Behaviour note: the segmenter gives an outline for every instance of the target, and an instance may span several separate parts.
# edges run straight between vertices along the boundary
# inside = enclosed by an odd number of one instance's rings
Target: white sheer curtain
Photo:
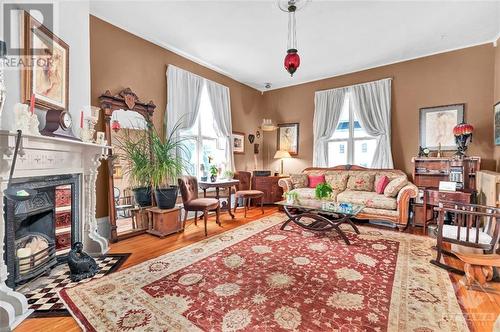
[[[202,90],[204,82],[204,78],[179,68],[172,65],[168,65],[167,72],[167,109],[165,115],[165,125],[167,137],[171,134],[176,125],[179,124],[179,129],[190,129],[195,123],[199,110]]]
[[[229,88],[215,82],[206,79],[206,85],[214,115],[216,126],[218,131],[217,136],[225,138],[226,142],[227,168],[229,170],[234,171],[234,165],[233,146],[231,137],[232,135],[232,127],[230,103],[230,97]]]
[[[318,167],[328,167],[328,145],[327,140],[331,138],[337,126],[339,121],[347,90],[343,87],[338,89],[334,89],[315,92],[315,108],[313,124],[313,166]]]
[[[393,163],[391,145],[391,79],[384,79],[382,80],[356,85],[349,87],[350,95],[350,105],[363,127],[369,135],[377,138],[377,146],[374,155],[371,168],[393,168]]]

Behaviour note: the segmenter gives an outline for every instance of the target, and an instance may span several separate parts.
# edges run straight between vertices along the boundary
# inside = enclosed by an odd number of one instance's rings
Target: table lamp
[[[291,158],[291,156],[288,151],[284,150],[279,150],[275,152],[274,159],[280,159],[281,161],[281,165],[280,174],[284,174],[283,163],[283,159],[287,158]]]

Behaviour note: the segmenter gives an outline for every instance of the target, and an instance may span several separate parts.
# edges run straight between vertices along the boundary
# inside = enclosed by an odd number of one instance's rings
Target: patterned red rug
[[[468,329],[446,271],[430,265],[432,239],[363,227],[359,236],[349,231],[350,247],[334,234],[324,235],[311,233],[293,225],[282,231],[279,227],[285,216],[276,214],[128,269],[80,286],[63,290],[60,295],[70,311],[86,331],[163,331],[168,330],[191,331],[236,331],[241,330],[264,331],[292,330],[309,331],[433,331],[437,330],[464,331]]]

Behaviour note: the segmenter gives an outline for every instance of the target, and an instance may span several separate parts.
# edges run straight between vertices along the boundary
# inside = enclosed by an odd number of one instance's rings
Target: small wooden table
[[[232,212],[231,205],[232,188],[239,184],[239,180],[232,179],[230,180],[216,180],[215,182],[207,181],[199,181],[198,183],[199,187],[203,190],[205,199],[207,196],[207,189],[211,188],[215,188],[216,193],[215,198],[219,200],[221,198],[220,193],[220,188],[228,188],[228,195],[223,197],[223,198],[227,197],[228,200],[226,205],[221,205],[221,210],[227,210],[232,219],[236,218]],[[201,215],[200,218],[201,220]]]
[[[157,236],[162,238],[168,235],[182,231],[184,228],[183,222],[180,217],[180,213],[181,207],[177,206],[171,209],[160,209],[156,207],[146,209],[150,215],[150,224],[147,233]]]

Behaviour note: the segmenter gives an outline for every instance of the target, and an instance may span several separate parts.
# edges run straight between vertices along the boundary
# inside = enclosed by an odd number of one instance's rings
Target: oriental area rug
[[[286,215],[277,213],[130,268],[75,287],[61,290],[59,295],[68,309],[84,330],[91,331],[348,331],[467,331],[468,327],[447,272],[428,263],[434,253],[431,248],[435,240],[424,237],[360,226],[361,234],[357,235],[345,228],[352,245],[347,245],[334,233],[316,234],[290,224],[283,230],[279,229]]]

